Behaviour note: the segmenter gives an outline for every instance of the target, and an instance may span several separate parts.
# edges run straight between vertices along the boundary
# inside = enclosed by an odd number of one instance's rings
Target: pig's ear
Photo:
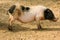
[[[8,10],[10,14],[11,12],[11,15],[14,11],[16,7],[16,5],[12,5],[9,9],[10,10]]]

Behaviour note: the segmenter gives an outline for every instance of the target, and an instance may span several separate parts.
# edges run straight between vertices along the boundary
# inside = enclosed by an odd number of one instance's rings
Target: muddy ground
[[[60,0],[0,0],[0,40],[60,40],[60,4]],[[8,27],[9,24],[8,19],[8,15],[6,14],[8,9],[9,9],[10,6],[18,2],[23,5],[43,5],[49,8],[53,11],[55,16],[58,18],[59,18],[59,20],[56,22],[51,22],[47,20],[41,21],[41,23],[43,30],[37,30],[36,22],[35,21],[30,23],[26,23],[26,24],[16,21],[15,21],[13,25],[12,25],[14,30],[13,31],[9,31],[7,27]]]

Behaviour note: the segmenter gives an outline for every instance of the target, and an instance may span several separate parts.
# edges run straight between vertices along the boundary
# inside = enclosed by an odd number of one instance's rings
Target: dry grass
[[[18,0],[12,0],[14,1],[10,0],[11,1],[7,0],[8,1],[4,0],[0,0],[0,40],[60,40],[60,13],[59,14],[60,10],[60,1],[58,0],[48,0],[50,1],[46,0],[32,0],[34,1],[30,0],[20,0],[22,1]],[[56,22],[45,21],[41,21],[41,24],[44,29],[45,30],[36,30],[37,28],[35,24],[37,24],[35,22],[29,23],[26,24],[22,23],[16,21],[13,26],[14,31],[13,32],[9,31],[7,27],[8,27],[9,23],[8,25],[8,15],[5,13],[7,13],[7,9],[11,6],[12,3],[12,5],[17,2],[18,2],[23,5],[43,5],[50,8],[52,10],[54,10],[52,11],[56,14],[54,15],[59,18],[59,20]]]

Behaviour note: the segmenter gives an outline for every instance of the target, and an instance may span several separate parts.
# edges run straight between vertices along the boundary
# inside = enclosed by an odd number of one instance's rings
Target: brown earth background
[[[0,0],[0,40],[60,40],[60,4],[60,0]],[[14,30],[12,32],[7,29],[9,28],[7,28],[9,24],[8,23],[8,15],[6,14],[8,9],[9,9],[10,6],[16,3],[18,2],[23,5],[43,5],[49,8],[53,11],[55,16],[58,18],[59,18],[59,20],[56,22],[51,22],[47,20],[41,21],[42,28],[45,30],[35,30],[37,29],[36,24],[36,22],[26,23],[26,24],[16,21],[15,21],[13,25],[12,25]]]

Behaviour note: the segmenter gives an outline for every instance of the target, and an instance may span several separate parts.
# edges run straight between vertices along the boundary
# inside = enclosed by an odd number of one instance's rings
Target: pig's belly
[[[32,15],[24,15],[19,17],[19,20],[22,22],[27,23],[25,22],[30,22],[34,20],[34,15],[30,14]]]

